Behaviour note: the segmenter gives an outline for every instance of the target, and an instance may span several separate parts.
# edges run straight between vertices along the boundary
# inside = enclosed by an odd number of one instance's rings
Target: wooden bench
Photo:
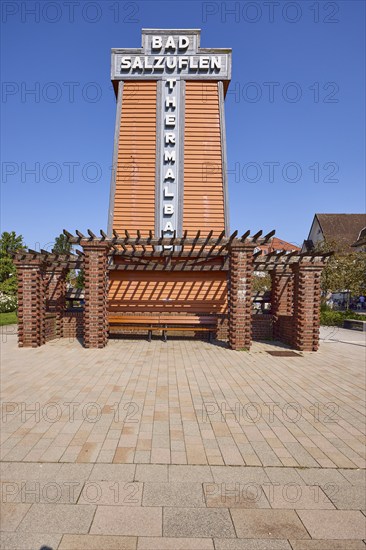
[[[208,332],[210,341],[213,332],[216,332],[217,326],[217,320],[216,316],[191,315],[159,315],[147,316],[143,315],[137,316],[132,315],[126,316],[115,314],[109,315],[109,327],[122,327],[129,330],[144,329],[148,331],[148,340],[151,342],[152,332],[157,330],[162,331],[164,341],[167,341],[167,332],[175,331]]]

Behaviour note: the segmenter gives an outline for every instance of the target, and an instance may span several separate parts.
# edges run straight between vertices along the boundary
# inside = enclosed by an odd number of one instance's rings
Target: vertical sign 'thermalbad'
[[[142,48],[112,49],[111,76],[117,98],[117,109],[108,229],[110,234],[115,230],[140,231],[142,235],[152,232],[157,236],[181,236],[186,230],[191,234],[200,230],[205,234],[212,230],[215,235],[229,230],[227,196],[226,151],[224,108],[224,98],[231,76],[231,49],[200,48],[200,29],[180,30],[142,29]]]

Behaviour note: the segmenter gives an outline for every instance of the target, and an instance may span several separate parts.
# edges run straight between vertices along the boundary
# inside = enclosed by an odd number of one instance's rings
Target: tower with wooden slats
[[[143,235],[151,230],[156,236],[160,236],[162,231],[168,236],[175,232],[179,236],[186,230],[190,233],[200,230],[205,234],[212,229],[215,235],[229,230],[227,194],[225,122],[224,117],[224,96],[230,80],[231,70],[231,50],[200,48],[200,30],[173,30],[143,29],[142,34],[142,49],[112,49],[112,80],[117,98],[117,109],[108,230],[140,230]]]
[[[209,49],[200,47],[200,29],[179,30],[142,29],[142,48],[112,50],[111,76],[117,99],[117,107],[108,227],[108,234],[129,232],[135,236],[137,229],[142,236],[167,237],[200,234],[216,236],[229,232],[224,105],[224,98],[231,76],[231,49]],[[131,311],[164,309],[217,312],[226,308],[226,281],[224,273],[158,273],[130,272],[110,272],[109,307]]]

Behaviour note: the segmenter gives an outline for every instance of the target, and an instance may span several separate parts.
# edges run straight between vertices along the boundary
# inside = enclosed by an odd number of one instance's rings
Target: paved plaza
[[[77,340],[57,339],[38,349],[18,349],[14,327],[5,327],[2,334],[2,499],[2,550],[133,550],[365,550],[365,379],[365,339],[362,333],[331,328],[322,330],[320,352],[273,355],[267,352],[283,352],[287,349],[273,342],[254,343],[250,352],[229,350],[223,344],[189,340],[112,340],[104,350],[84,349]]]

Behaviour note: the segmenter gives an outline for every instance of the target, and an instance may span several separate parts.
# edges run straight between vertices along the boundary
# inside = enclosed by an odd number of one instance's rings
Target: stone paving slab
[[[312,538],[319,539],[362,539],[366,538],[366,523],[365,518],[360,511],[322,510],[299,510],[298,514],[301,520],[310,534]]]
[[[164,537],[236,537],[232,521],[228,509],[214,509],[192,508],[179,508],[165,508],[163,519],[163,531]]]
[[[1,502],[0,506],[1,528],[2,531],[14,531],[18,526],[30,508],[32,504],[21,503],[23,504],[17,504],[9,502]]]
[[[63,535],[61,543],[58,547],[58,550],[136,550],[137,546],[137,537],[132,537],[101,535]]]
[[[365,543],[361,540],[336,540],[330,539],[332,540],[291,540],[289,541],[292,547],[292,550],[365,550]]]
[[[137,550],[210,550],[214,550],[214,545],[212,539],[204,538],[186,538],[182,539],[165,537],[139,537],[138,542]]]
[[[240,538],[288,539],[292,538],[297,539],[303,539],[310,538],[303,524],[294,510],[252,510],[232,509],[231,514],[237,535]]]
[[[144,484],[143,497],[143,505],[146,506],[193,507],[206,507],[202,486],[202,483],[196,483],[174,482],[167,483],[163,482],[158,483],[146,482]]]
[[[33,504],[20,524],[17,530],[29,533],[71,533],[86,533],[88,532],[94,516],[96,506],[90,505],[54,504],[48,503],[46,504]]]
[[[11,533],[0,533],[0,546],[1,550],[30,550],[43,548],[47,547],[53,550],[59,548],[59,544],[61,540],[62,535],[58,534],[51,534],[19,532],[13,532]]]
[[[332,486],[324,487],[324,492],[330,499],[333,503],[337,509],[350,510],[366,510],[366,488],[365,484],[361,484],[356,486],[345,486],[341,485],[336,487]]]
[[[162,536],[162,507],[156,507],[98,506],[90,531],[91,534],[106,534],[136,536]]]
[[[291,547],[288,541],[284,540],[273,540],[243,539],[214,539],[215,546],[215,550],[291,550]]]

